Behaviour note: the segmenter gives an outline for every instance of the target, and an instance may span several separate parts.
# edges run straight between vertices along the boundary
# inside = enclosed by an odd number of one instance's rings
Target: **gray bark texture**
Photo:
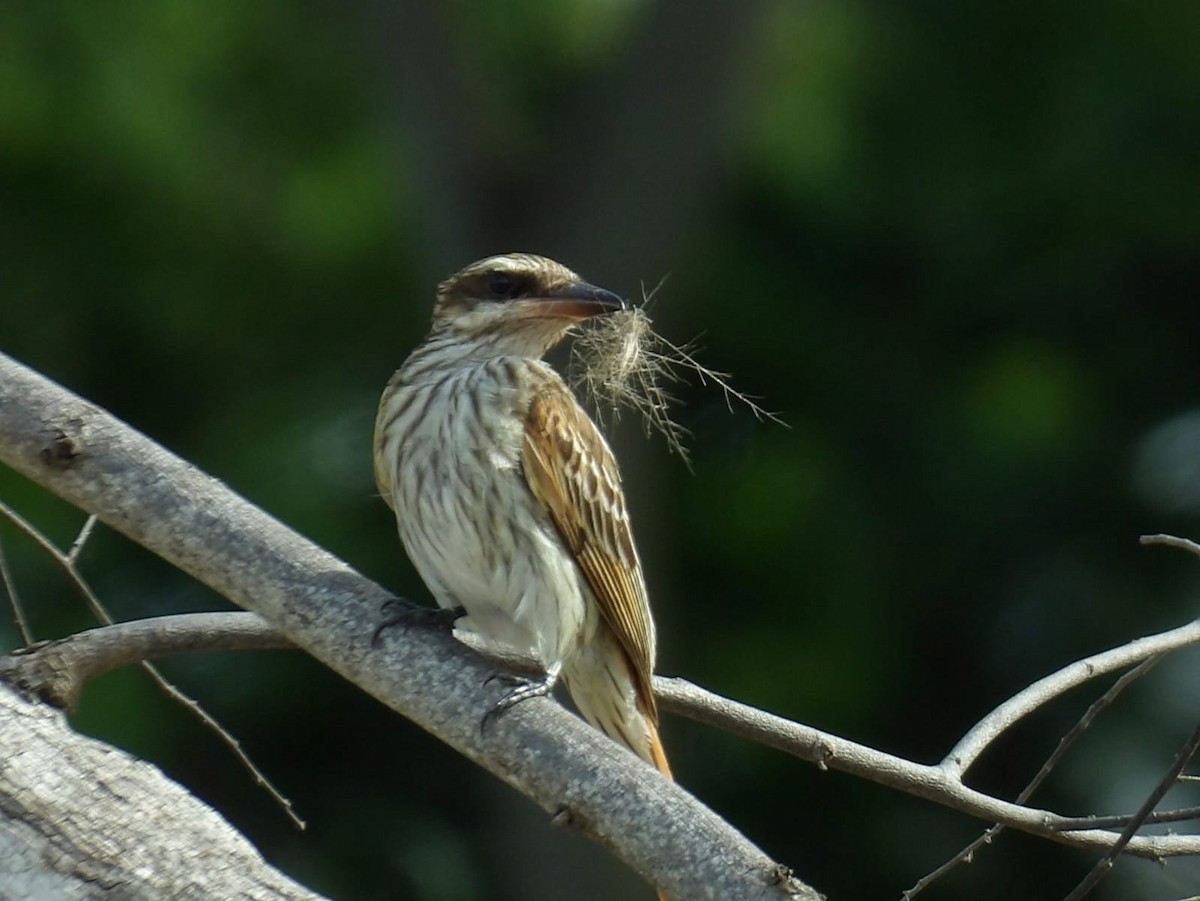
[[[225,487],[108,414],[7,357],[0,355],[0,460],[260,616],[304,650],[535,801],[558,820],[585,831],[674,899],[820,898],[699,801],[548,698],[534,698],[510,710],[482,730],[479,725],[506,687],[486,682],[496,667],[444,631],[420,628],[390,630],[376,649],[370,639],[387,592]],[[121,833],[110,826],[101,837],[124,845]],[[99,770],[95,781],[108,779],[107,771]]]
[[[23,697],[8,685],[0,684],[0,899],[7,901],[68,901],[99,898],[142,899],[316,899],[320,898],[272,868],[222,817],[154,767],[108,745],[72,731],[60,709]]]

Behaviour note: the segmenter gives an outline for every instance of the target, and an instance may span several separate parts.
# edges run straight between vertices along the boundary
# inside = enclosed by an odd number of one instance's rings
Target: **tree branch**
[[[1167,772],[1133,816],[1118,838],[1088,874],[1063,901],[1080,901],[1096,887],[1111,870],[1116,860],[1140,828],[1147,822],[1156,806],[1176,783],[1183,770],[1200,748],[1200,726],[1197,726],[1183,747],[1177,754]]]
[[[282,633],[257,615],[240,612],[209,612],[156,617],[98,627],[54,641],[40,643],[8,657],[0,657],[0,678],[60,708],[73,711],[85,683],[113,670],[170,655],[205,650],[243,650],[291,648],[295,646]]]
[[[653,684],[661,708],[778,749],[826,768],[846,772],[971,815],[1076,847],[1108,850],[1120,835],[1111,828],[1126,828],[1135,818],[1131,815],[1107,817],[1071,817],[1003,800],[964,786],[961,769],[944,763],[932,766],[917,764],[725,698],[682,679],[656,676]],[[63,695],[62,683],[77,691],[83,681],[115,667],[192,650],[279,648],[293,646],[280,632],[253,613],[230,612],[172,615],[101,627],[0,660],[0,677],[52,699]],[[1099,677],[1110,671],[1110,661],[1160,653],[1197,641],[1196,622],[1140,640],[1070,665],[1059,672],[1075,675],[1087,661],[1101,660],[1092,677]],[[1138,856],[1156,859],[1200,853],[1200,835],[1134,836],[1125,850]],[[1196,818],[1197,810],[1180,810],[1142,817],[1145,822],[1167,822]],[[1027,694],[1027,689],[996,710],[1005,710]],[[1063,688],[1076,686],[1079,681],[1063,680],[1052,683]],[[420,632],[445,630],[414,626]],[[1119,659],[1118,651],[1133,655]],[[63,670],[78,668],[72,676]]]
[[[780,877],[785,871],[707,807],[549,699],[533,699],[509,711],[483,734],[478,725],[498,699],[500,688],[484,684],[493,666],[447,634],[390,632],[380,648],[371,648],[372,617],[389,596],[384,590],[204,474],[109,415],[7,357],[0,354],[0,460],[154,552],[247,609],[255,611],[298,646],[534,800],[552,815],[568,814],[571,822],[601,842],[643,875],[677,898],[817,898],[816,893],[795,879]]]
[[[1119,836],[1115,832],[1092,828],[1078,828],[1081,820],[999,799],[965,786],[957,769],[946,765],[922,765],[786,719],[708,692],[684,680],[655,677],[655,691],[662,701],[662,708],[760,742],[826,768],[848,773],[980,818],[1069,845],[1106,851]],[[1155,835],[1134,837],[1125,849],[1130,854],[1153,859],[1200,854],[1200,835]]]
[[[91,652],[73,657],[63,652],[41,655],[40,661],[62,664],[58,670],[33,675],[29,673],[36,660],[20,669],[40,686],[37,690],[54,703],[69,710],[75,707],[79,690],[91,677],[123,665],[121,645],[92,647]],[[170,698],[180,704],[220,738],[243,766],[300,830],[306,829],[306,824],[296,813],[291,802],[251,760],[237,739],[221,726],[202,706],[171,683],[154,665],[144,658],[137,662],[154,684]],[[1,501],[0,514],[42,549],[62,570],[100,622],[111,626],[114,620],[76,566],[76,560],[94,529],[97,519],[92,513],[88,517],[68,552],[63,552],[38,529]],[[146,636],[132,636],[135,646],[147,642]],[[105,657],[119,655],[111,661]],[[183,636],[174,636],[177,643]],[[161,640],[171,641],[171,635]]]
[[[965,735],[946,757],[942,765],[952,772],[965,773],[995,738],[1022,718],[1050,701],[1096,677],[1129,667],[1155,656],[1200,642],[1200,619],[1165,632],[1137,639],[1126,644],[1077,661],[1034,683],[992,711]]]
[[[319,897],[267,865],[256,850],[222,817],[150,765],[108,745],[72,731],[61,711],[23,697],[0,683],[0,870],[0,898],[237,898],[252,901],[319,901]]]

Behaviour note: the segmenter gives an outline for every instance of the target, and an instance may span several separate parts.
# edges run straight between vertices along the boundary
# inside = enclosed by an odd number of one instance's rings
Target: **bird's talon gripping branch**
[[[495,681],[503,682],[511,686],[510,690],[498,700],[491,710],[484,716],[480,727],[482,732],[486,730],[487,725],[508,710],[525,700],[550,694],[556,685],[562,665],[557,664],[541,675],[533,676],[510,673],[496,673],[488,677],[484,684],[489,684]]]
[[[383,632],[392,627],[401,626],[406,630],[412,626],[451,629],[456,620],[466,614],[462,606],[451,608],[428,607],[416,605],[403,598],[392,598],[381,605],[380,614],[384,617],[372,634],[372,647],[378,647]]]

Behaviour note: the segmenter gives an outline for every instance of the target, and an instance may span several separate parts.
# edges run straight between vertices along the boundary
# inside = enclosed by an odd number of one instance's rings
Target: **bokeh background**
[[[434,283],[475,258],[512,249],[544,252],[627,297],[668,277],[653,312],[660,330],[677,342],[700,336],[701,358],[790,424],[761,423],[699,383],[678,386],[695,472],[628,420],[614,429],[660,628],[660,671],[889,751],[932,762],[996,702],[1069,660],[1193,618],[1200,607],[1200,560],[1136,544],[1144,531],[1200,536],[1200,5],[1191,2],[989,3],[750,0],[738,4],[606,1],[3,3],[0,17],[0,348],[117,414],[398,593],[425,598],[371,482],[369,439],[379,390],[426,328]],[[531,804],[298,653],[202,655],[163,666],[235,733],[311,824],[298,834],[220,745],[132,671],[107,677],[88,691],[75,724],[153,761],[221,810],[278,866],[335,899],[597,899],[650,897],[645,886],[585,840],[553,828]],[[831,898],[893,898],[982,830],[973,820],[668,716],[665,737],[681,782]],[[1200,660],[1179,654],[1101,718],[1037,801],[1070,814],[1132,810],[1149,791],[1198,719]],[[926,898],[1060,898],[1091,867],[1093,856],[1009,833],[929,890]],[[118,618],[223,607],[221,599],[104,529],[86,548],[81,567]],[[983,762],[975,784],[1014,796],[1097,691],[1074,694],[1019,729]],[[40,639],[89,626],[82,604],[40,553],[0,522],[0,538]],[[1165,899],[1200,891],[1200,866],[1123,860],[1096,898]],[[3,468],[0,497],[66,544],[82,516]],[[0,639],[18,643],[6,615]]]

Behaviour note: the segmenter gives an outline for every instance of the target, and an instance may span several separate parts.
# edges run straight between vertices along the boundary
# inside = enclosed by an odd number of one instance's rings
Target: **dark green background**
[[[381,386],[425,330],[434,283],[476,257],[515,249],[545,253],[627,297],[669,275],[654,315],[676,342],[702,334],[702,357],[792,426],[761,424],[700,384],[680,387],[696,473],[627,421],[615,433],[660,629],[660,670],[885,750],[932,762],[996,702],[1067,661],[1194,616],[1200,563],[1174,551],[1138,549],[1140,532],[1200,533],[1200,51],[1200,3],[1098,3],[572,2],[378,3],[4,3],[0,16],[0,346],[172,448],[398,593],[427,597],[400,551],[390,513],[373,493],[368,445]],[[221,810],[279,866],[336,899],[524,899],[649,897],[637,881],[586,841],[552,828],[532,805],[297,653],[208,655],[164,665],[236,734],[311,823],[298,835],[217,742],[131,672],[105,678],[87,693],[76,724],[154,761]],[[982,829],[969,819],[668,716],[664,735],[680,781],[832,899],[893,898]],[[1100,720],[1038,801],[1068,813],[1130,811],[1147,794],[1197,720],[1198,659],[1173,659]],[[928,898],[1061,898],[1090,867],[1094,856],[1009,833],[927,893]],[[118,618],[219,607],[222,600],[103,530],[84,554],[83,569]],[[1013,796],[1097,691],[1087,691],[1042,712],[985,759],[975,784]],[[3,523],[0,533],[40,639],[87,627],[90,619],[53,567]],[[1200,892],[1200,866],[1122,861],[1098,898],[1165,899]],[[65,543],[81,517],[5,470],[0,495]]]

